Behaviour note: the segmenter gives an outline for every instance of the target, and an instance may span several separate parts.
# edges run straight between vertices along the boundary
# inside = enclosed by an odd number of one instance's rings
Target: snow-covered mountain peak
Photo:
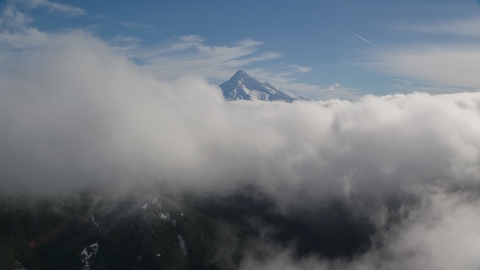
[[[221,84],[220,86],[223,92],[225,99],[229,101],[236,100],[252,100],[275,101],[291,102],[295,100],[306,100],[305,98],[286,93],[279,90],[269,83],[267,82],[262,83],[256,78],[250,75],[246,72],[242,70],[239,70],[227,81]]]
[[[242,70],[238,70],[233,76],[232,78],[234,78],[246,76],[250,77],[250,75],[246,72]]]

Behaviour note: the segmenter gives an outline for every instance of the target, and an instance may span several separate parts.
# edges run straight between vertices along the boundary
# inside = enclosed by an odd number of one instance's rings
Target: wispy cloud
[[[367,66],[373,67],[384,74],[403,78],[395,81],[394,88],[401,89],[405,91],[420,91],[432,93],[444,93],[464,91],[480,91],[480,85],[480,50],[475,41],[480,35],[480,16],[472,16],[470,17],[453,19],[441,21],[430,21],[426,20],[413,24],[399,24],[394,27],[395,30],[422,34],[422,42],[411,42],[384,47],[367,53]],[[433,35],[436,39],[435,43],[431,41]]]
[[[14,28],[15,30],[19,28],[24,27],[31,23],[33,19],[31,17],[24,13],[19,11],[14,4],[13,5],[12,2],[4,8],[1,13],[0,20],[0,26],[2,26],[2,28]]]
[[[42,32],[37,29],[30,26],[33,20],[34,19],[27,14],[20,11],[17,7],[18,2],[14,1],[10,1],[0,13],[0,48],[3,49],[3,53],[11,49],[15,50],[29,47],[44,43],[48,39],[48,35],[46,33]]]
[[[0,45],[5,49],[19,49],[37,45],[46,42],[49,35],[32,26],[34,19],[28,14],[28,10],[40,7],[46,8],[51,12],[58,12],[70,16],[76,16],[84,14],[85,10],[68,5],[50,2],[46,0],[12,0],[4,7],[0,14]]]
[[[158,28],[154,26],[144,24],[129,22],[117,22],[120,24],[126,27],[141,30],[157,34],[161,34],[158,30]]]
[[[261,68],[255,68],[248,70],[258,78],[269,82],[281,90],[313,99],[318,100],[326,100],[334,98],[353,100],[357,99],[360,95],[357,89],[339,85],[333,89],[327,86],[315,85],[298,82],[299,72],[295,66],[278,67]]]
[[[289,65],[293,68],[294,68],[300,72],[305,73],[309,72],[313,69],[312,68],[298,65]]]
[[[48,40],[48,35],[34,28],[28,28],[20,33],[16,33],[0,32],[0,46],[4,47],[8,47],[14,49],[20,49],[37,45],[42,44]]]
[[[258,54],[254,54],[261,43],[253,40],[246,40],[230,46],[212,46],[206,45],[201,37],[197,36],[185,36],[176,38],[157,46],[143,47],[129,52],[130,56],[144,63],[146,68],[155,71],[155,73],[164,78],[174,78],[184,74],[192,74],[201,75],[214,80],[223,80],[233,74],[232,71],[259,62],[278,58],[281,54],[273,52],[269,52]]]
[[[456,19],[454,20],[442,21],[438,21],[426,23],[416,24],[407,24],[397,25],[396,28],[400,30],[413,31],[422,33],[439,34],[461,36],[480,37],[480,16],[475,16],[473,17]]]
[[[214,83],[220,83],[228,79],[239,69],[245,69],[261,80],[268,81],[281,90],[315,99],[323,99],[340,96],[350,99],[355,95],[341,93],[340,90],[333,92],[324,87],[297,82],[296,78],[301,74],[310,72],[311,68],[294,64],[277,66],[265,64],[270,61],[279,59],[283,54],[274,51],[260,52],[259,48],[263,42],[250,39],[241,41],[229,46],[209,46],[202,37],[195,35],[177,37],[158,46],[135,48],[126,52],[126,54],[144,64],[145,68],[150,70],[159,77],[163,78],[172,79],[184,74],[192,74],[204,76]],[[344,91],[349,92],[349,88]]]
[[[123,53],[127,53],[132,50],[136,48],[138,48],[139,44],[143,42],[143,39],[137,37],[131,36],[122,35],[118,35],[113,38],[107,41],[113,48],[115,51]]]
[[[65,15],[73,16],[77,16],[84,15],[86,12],[82,9],[74,6],[63,4],[47,1],[49,0],[17,0],[25,4],[31,8],[42,7],[46,8],[53,12],[57,12],[61,13]]]
[[[370,54],[366,65],[372,66],[385,74],[404,77],[424,83],[434,84],[448,88],[452,91],[465,90],[476,90],[480,89],[480,78],[478,75],[480,72],[480,49],[475,45],[451,45],[453,46],[430,44],[408,44],[401,47],[394,47]]]
[[[134,43],[139,43],[143,41],[142,39],[136,37],[130,36],[121,35],[117,35],[111,40],[117,42]]]
[[[196,35],[182,36],[170,39],[160,44],[152,45],[144,45],[143,39],[133,36],[119,34],[105,41],[117,52],[125,55],[146,70],[163,79],[173,79],[188,74],[203,76],[208,79],[211,83],[218,84],[229,79],[237,70],[244,69],[264,81],[268,81],[281,90],[313,99],[341,98],[354,99],[353,89],[345,88],[335,88],[335,92],[324,86],[298,82],[298,77],[311,71],[311,67],[295,64],[272,63],[283,56],[280,52],[259,50],[262,42],[251,39],[244,40],[230,45],[210,45],[200,36]],[[0,29],[0,43],[13,49],[24,48],[41,44],[47,41],[50,35],[33,27],[33,18],[22,12],[18,9],[15,1],[4,10],[0,20],[1,26],[9,25],[17,30],[11,31],[4,27]],[[64,5],[59,5],[43,0],[18,0],[29,4],[29,8],[43,6],[67,14],[82,13],[76,8]],[[128,22],[117,22],[126,27],[156,32],[157,28],[153,26]]]

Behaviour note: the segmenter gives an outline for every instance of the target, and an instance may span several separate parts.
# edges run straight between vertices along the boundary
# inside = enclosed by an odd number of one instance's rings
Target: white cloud
[[[472,15],[472,17],[414,24],[397,25],[395,29],[413,32],[436,35],[443,40],[439,42],[407,43],[378,49],[367,54],[367,66],[373,67],[384,74],[402,77],[404,82],[400,88],[409,90],[426,91],[432,93],[440,93],[466,91],[478,91],[480,87],[480,80],[477,75],[480,70],[480,51],[471,38],[480,37],[480,17]],[[427,40],[433,36],[428,35]],[[453,40],[452,36],[457,36]]]
[[[258,66],[268,61],[279,59],[282,55],[277,52],[259,52],[259,47],[263,42],[249,39],[241,41],[231,46],[215,46],[207,45],[204,39],[198,35],[180,36],[158,45],[150,46],[141,46],[143,40],[130,36],[118,35],[108,41],[117,52],[124,54],[142,64],[145,69],[150,71],[162,79],[174,79],[186,74],[203,76],[215,83],[220,83],[227,80],[239,69],[249,70],[255,76],[262,80],[267,80],[281,90],[314,99],[343,98],[356,99],[355,89],[343,88],[338,91],[332,92],[327,89],[317,85],[313,85],[297,82],[295,78],[300,74],[310,72],[311,68],[298,65],[279,65],[260,68]],[[30,46],[35,46],[43,42],[48,38],[48,34],[32,27],[33,18],[17,9],[17,3],[24,3],[30,8],[43,6],[55,11],[73,15],[83,14],[83,10],[71,6],[53,3],[45,0],[17,0],[11,2],[3,11],[0,21],[0,43],[8,44],[11,48],[22,48]],[[124,26],[157,33],[157,28],[149,25],[127,22],[118,22]],[[14,31],[7,30],[10,26]]]
[[[402,25],[398,25],[397,29],[403,30],[412,31],[423,33],[438,34],[446,35],[463,36],[480,37],[480,17],[476,16],[474,17],[463,18],[452,20],[431,22],[431,23],[416,24]]]
[[[126,27],[137,29],[153,33],[158,34],[160,34],[157,27],[149,25],[137,23],[129,22],[120,22],[118,23]]]
[[[477,231],[480,224],[480,219],[477,214],[480,209],[480,201],[477,194],[467,192],[463,194],[455,193],[434,192],[430,191],[422,194],[423,198],[419,206],[412,210],[403,221],[387,231],[375,236],[379,241],[377,245],[364,254],[359,254],[350,260],[332,259],[322,258],[314,254],[301,258],[295,258],[290,249],[283,249],[275,246],[268,248],[269,254],[260,260],[252,256],[248,256],[242,263],[240,269],[259,269],[263,270],[284,269],[305,270],[309,269],[320,270],[336,269],[355,270],[380,269],[390,270],[413,269],[437,269],[441,270],[458,269],[477,269],[480,265],[480,259],[478,255],[480,251],[480,235]]]
[[[280,67],[270,67],[260,68],[256,67],[259,63],[280,58],[282,54],[275,52],[258,53],[258,47],[263,43],[255,40],[245,40],[237,43],[232,46],[210,46],[205,44],[205,40],[201,37],[196,35],[178,37],[162,45],[146,48],[137,48],[126,52],[129,57],[139,60],[144,63],[144,67],[163,79],[172,79],[187,74],[201,75],[215,82],[220,83],[227,80],[239,69],[245,69],[261,80],[267,80],[281,90],[316,99],[326,99],[330,97],[342,97],[350,99],[356,98],[351,89],[346,88],[334,94],[319,86],[295,82],[294,78],[301,73],[310,72],[310,68],[297,65],[292,65]]]
[[[29,26],[34,19],[24,13],[19,11],[13,3],[16,2],[10,2],[2,11],[0,17],[0,58],[3,58],[2,55],[9,54],[13,50],[22,49],[43,44],[49,39],[47,34]]]
[[[40,7],[44,7],[53,12],[59,12],[66,15],[75,16],[82,15],[86,12],[82,9],[68,5],[51,2],[44,0],[10,0],[3,9],[0,16],[0,46],[4,47],[1,53],[5,53],[8,49],[21,49],[44,44],[48,39],[48,34],[39,30],[31,25],[34,19],[26,13],[21,11],[21,8],[25,8],[30,9]]]
[[[313,68],[303,66],[295,65],[291,65],[291,67],[292,67],[299,71],[299,72],[306,73],[311,71],[312,69]]]
[[[144,61],[146,67],[155,72],[163,78],[175,78],[183,74],[192,74],[201,75],[214,80],[224,80],[229,78],[237,70],[243,67],[256,63],[281,57],[279,53],[267,52],[253,56],[261,42],[250,40],[246,40],[238,43],[233,46],[209,46],[204,44],[203,38],[196,36],[181,36],[164,45],[147,48],[142,48],[131,52],[131,56]]]
[[[330,189],[343,194],[347,179],[357,179],[349,184],[349,191],[381,187],[387,176],[390,184],[418,181],[433,182],[439,179],[476,180],[480,174],[478,137],[480,136],[478,107],[479,93],[436,96],[419,94],[378,97],[368,96],[353,102],[334,100],[323,102],[296,102],[292,104],[244,102],[225,103],[218,87],[210,85],[200,78],[182,77],[168,82],[157,77],[176,77],[183,66],[206,76],[219,73],[222,66],[228,79],[232,71],[247,64],[279,56],[267,54],[254,55],[260,42],[249,40],[230,46],[215,47],[205,45],[203,39],[197,36],[182,37],[160,47],[142,51],[154,60],[138,66],[103,41],[81,31],[46,34],[30,28],[0,36],[0,44],[17,44],[0,46],[2,65],[0,72],[0,123],[9,133],[2,142],[2,151],[10,151],[12,159],[32,163],[32,170],[24,173],[25,184],[32,175],[45,174],[45,181],[67,186],[74,183],[64,183],[56,176],[82,170],[87,174],[103,174],[102,167],[112,171],[122,167],[130,173],[144,171],[170,179],[179,178],[188,183],[194,179],[207,179],[204,186],[215,185],[220,179],[229,185],[237,179],[259,179],[273,185],[292,185],[292,189],[305,189],[306,193]],[[255,72],[266,78],[274,78],[273,85],[293,85],[306,91],[329,91],[297,83],[287,78],[292,71],[287,68],[276,74]],[[29,30],[42,36],[35,46],[17,46],[30,37]],[[0,170],[8,177],[21,169],[14,167]],[[430,71],[423,65],[416,71],[422,76]],[[441,60],[444,51],[431,52]],[[223,179],[225,175],[235,176],[232,182]],[[152,75],[152,70],[161,72],[160,76]],[[335,93],[343,89],[334,85]],[[7,185],[23,184],[20,180]],[[419,58],[429,54],[426,50]]]
[[[477,194],[454,194],[446,194],[442,192],[427,195],[422,201],[421,206],[410,214],[409,218],[392,231],[390,236],[386,238],[387,248],[381,251],[383,256],[393,256],[385,263],[392,269],[477,269],[480,265],[480,259],[478,255],[480,251],[480,234],[476,233],[476,229],[480,224],[480,219],[476,213],[480,210],[480,201]]]
[[[0,46],[4,46],[15,49],[20,49],[39,45],[45,43],[48,39],[48,35],[42,32],[41,32],[34,28],[27,28],[21,33],[0,32]]]
[[[47,0],[17,0],[15,1],[21,2],[27,5],[31,8],[42,7],[44,7],[48,9],[53,12],[58,12],[66,15],[73,16],[77,16],[84,15],[86,11],[80,8],[69,5],[57,3],[55,2],[51,2]]]
[[[139,172],[156,175],[163,179],[174,179],[179,185],[200,186],[206,189],[234,186],[237,179],[256,179],[270,187],[286,185],[291,187],[292,194],[300,190],[312,198],[318,197],[317,191],[343,194],[346,179],[356,179],[348,184],[352,192],[371,190],[417,182],[433,182],[439,179],[477,180],[480,174],[479,159],[480,146],[477,139],[480,135],[479,93],[438,96],[419,94],[378,97],[368,96],[356,102],[333,100],[326,102],[298,102],[292,104],[244,102],[225,103],[218,87],[210,85],[201,79],[189,77],[167,82],[154,77],[142,67],[134,64],[100,40],[81,32],[73,32],[49,37],[47,42],[39,46],[5,55],[6,60],[0,76],[1,124],[8,132],[0,142],[10,161],[1,170],[4,180],[22,171],[11,163],[16,159],[18,164],[32,163],[10,185],[20,185],[34,179],[39,179],[31,185],[77,186],[89,183],[77,182],[73,172],[111,179],[104,174],[116,175],[117,168],[123,176]]]
[[[143,41],[142,39],[136,37],[130,36],[118,35],[111,39],[111,41],[117,42],[134,43],[139,43]]]
[[[10,4],[9,4],[2,10],[0,18],[0,26],[5,27],[10,27],[14,28],[23,27],[31,23],[33,19],[29,16],[28,15],[17,10],[14,5]]]
[[[127,53],[132,50],[138,48],[138,46],[144,41],[141,39],[136,37],[130,36],[120,35],[118,35],[113,38],[107,41],[113,47],[115,51],[122,53]]]
[[[426,83],[434,84],[452,88],[458,88],[453,91],[459,91],[458,87],[472,90],[476,90],[480,89],[480,77],[477,75],[480,71],[480,49],[474,45],[451,45],[419,44],[409,44],[399,47],[395,47],[373,53],[369,57],[367,64],[389,75],[400,76]]]
[[[255,68],[247,70],[261,80],[267,81],[278,88],[278,89],[316,100],[326,100],[334,98],[340,98],[350,100],[354,100],[359,97],[357,89],[345,87],[338,87],[334,92],[329,89],[329,87],[325,87],[297,82],[296,78],[299,74],[296,68],[288,67],[278,67],[263,68]]]

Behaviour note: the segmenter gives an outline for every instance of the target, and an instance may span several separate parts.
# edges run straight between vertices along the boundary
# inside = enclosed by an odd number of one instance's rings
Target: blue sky
[[[206,77],[211,82],[217,84],[227,80],[237,69],[243,69],[262,80],[267,80],[280,89],[315,99],[343,98],[352,99],[368,94],[380,95],[424,91],[432,94],[480,90],[480,52],[480,2],[467,0],[449,1],[438,0],[424,1],[339,0],[305,1],[270,0],[266,1],[228,1],[224,0],[192,1],[81,1],[13,0],[2,2],[2,22],[0,28],[4,39],[19,29],[12,23],[8,23],[8,11],[14,10],[30,19],[20,22],[25,29],[34,29],[39,33],[50,34],[81,30],[101,39],[132,60],[164,79],[172,79],[185,74],[194,74]]]

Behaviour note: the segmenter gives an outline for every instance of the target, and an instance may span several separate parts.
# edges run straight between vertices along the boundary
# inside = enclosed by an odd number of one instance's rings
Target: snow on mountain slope
[[[267,82],[263,83],[259,81],[255,77],[251,76],[243,70],[239,70],[227,81],[221,84],[220,86],[227,101],[240,100],[252,100],[275,101],[291,102],[297,100],[307,100],[306,98],[283,92],[277,89]]]

